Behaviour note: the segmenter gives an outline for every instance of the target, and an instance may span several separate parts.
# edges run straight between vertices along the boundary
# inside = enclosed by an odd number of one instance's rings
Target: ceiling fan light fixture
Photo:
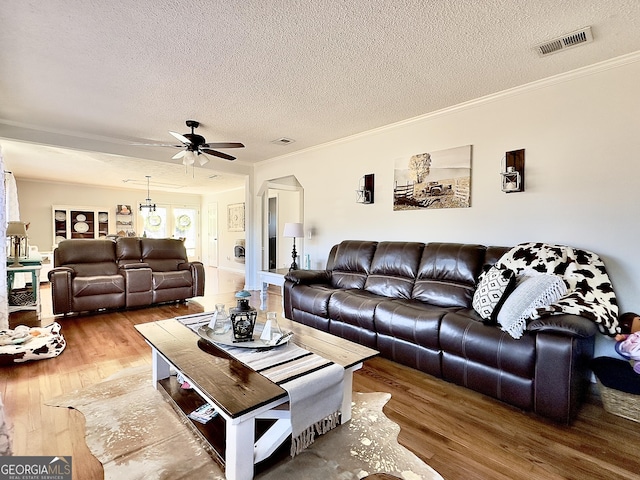
[[[199,153],[198,155],[199,165],[202,166],[206,164],[209,160],[206,155],[202,154]]]
[[[196,156],[194,152],[189,150],[185,150],[184,152],[185,152],[183,156],[182,155],[183,160],[183,164],[186,166],[193,165],[195,162],[195,158]]]

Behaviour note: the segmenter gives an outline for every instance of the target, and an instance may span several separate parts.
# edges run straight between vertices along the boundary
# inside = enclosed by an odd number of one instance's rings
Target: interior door
[[[207,247],[208,265],[212,267],[218,267],[218,202],[208,204],[208,216]]]

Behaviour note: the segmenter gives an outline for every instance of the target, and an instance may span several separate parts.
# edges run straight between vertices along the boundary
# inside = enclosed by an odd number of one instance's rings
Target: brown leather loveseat
[[[509,248],[447,243],[345,241],[333,247],[329,256],[326,270],[292,271],[284,278],[285,317],[379,350],[384,357],[493,397],[522,409],[565,423],[574,417],[590,378],[589,362],[593,355],[597,327],[592,321],[580,316],[566,314],[547,316],[530,322],[523,336],[516,340],[496,326],[485,325],[471,305],[479,275],[486,266],[495,264]]]
[[[201,262],[189,262],[183,242],[176,239],[160,239],[125,237],[115,239],[72,239],[61,241],[54,253],[54,268],[48,274],[51,287],[54,314],[145,306],[167,302],[184,300],[204,294],[204,268]]]

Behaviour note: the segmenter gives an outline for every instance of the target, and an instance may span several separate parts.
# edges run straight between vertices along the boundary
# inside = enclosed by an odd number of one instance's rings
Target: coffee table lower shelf
[[[207,402],[195,390],[182,388],[174,375],[157,381],[157,389],[180,417],[184,424],[188,426],[200,441],[207,452],[211,457],[224,471],[225,465],[226,423],[223,417],[218,415],[205,424],[189,419],[188,414]],[[255,474],[259,473],[271,467],[288,455],[291,447],[291,440],[287,440],[277,449],[271,457],[255,465]],[[259,439],[275,422],[274,420],[256,419],[255,439]]]

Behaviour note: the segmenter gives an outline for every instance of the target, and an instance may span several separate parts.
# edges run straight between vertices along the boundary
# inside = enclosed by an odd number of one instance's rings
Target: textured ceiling
[[[512,0],[422,1],[414,0],[292,0],[288,1],[152,0],[0,0],[0,144],[4,145],[5,162],[20,176],[55,178],[59,171],[69,181],[88,181],[79,170],[61,172],[82,159],[78,151],[70,163],[64,154],[57,155],[56,169],[19,167],[34,146],[6,141],[1,138],[92,151],[92,159],[106,170],[113,159],[97,152],[124,155],[131,174],[143,178],[150,167],[142,158],[156,161],[155,177],[175,178],[175,170],[168,162],[175,151],[165,147],[141,147],[133,143],[171,143],[170,130],[186,133],[185,119],[199,120],[202,125],[197,132],[211,142],[242,141],[247,148],[225,151],[239,158],[232,163],[214,158],[197,177],[220,171],[232,181],[234,173],[243,175],[253,163],[409,118],[608,59],[640,50],[640,2],[636,0]],[[594,42],[540,59],[533,46],[588,25],[592,26]],[[94,170],[90,176],[104,184],[120,180]],[[286,147],[270,143],[281,136],[296,140]],[[32,163],[41,157],[32,150]]]

